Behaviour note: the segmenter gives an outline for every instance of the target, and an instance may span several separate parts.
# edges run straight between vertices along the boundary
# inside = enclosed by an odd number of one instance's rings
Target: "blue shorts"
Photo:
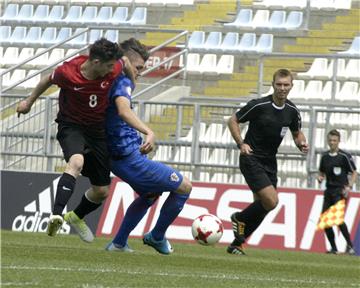
[[[153,193],[160,194],[168,191],[172,192],[177,190],[183,179],[183,177],[180,172],[162,163],[150,160],[145,154],[141,154],[139,150],[136,150],[129,155],[124,157],[119,160],[111,160],[111,170],[114,174],[127,183],[140,195],[142,194]]]

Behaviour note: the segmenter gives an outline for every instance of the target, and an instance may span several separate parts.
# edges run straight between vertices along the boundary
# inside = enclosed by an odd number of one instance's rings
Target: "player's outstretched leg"
[[[70,211],[64,215],[64,220],[72,226],[78,234],[82,241],[90,243],[94,240],[94,236],[91,230],[87,225],[85,221],[77,216],[74,211]]]
[[[142,195],[134,200],[128,208],[125,215],[121,226],[112,242],[111,242],[106,246],[105,250],[109,251],[126,252],[134,252],[128,245],[127,241],[130,233],[137,225],[141,220],[146,213],[149,207],[154,204],[157,199],[158,199],[158,195],[150,194],[145,194],[147,195]]]

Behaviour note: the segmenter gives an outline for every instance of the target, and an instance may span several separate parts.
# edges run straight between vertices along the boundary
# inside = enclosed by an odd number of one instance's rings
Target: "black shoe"
[[[335,249],[332,249],[328,251],[325,253],[330,254],[335,254],[335,255],[340,253]]]
[[[235,216],[236,214],[237,213],[233,213],[231,216],[232,227],[234,234],[236,240],[241,243],[244,243],[245,241],[244,235],[245,227],[246,224],[243,222],[238,221]]]
[[[229,245],[227,248],[227,253],[237,255],[246,255],[241,245],[239,246],[235,246]]]
[[[347,245],[345,253],[349,255],[356,255],[356,253],[352,246]]]

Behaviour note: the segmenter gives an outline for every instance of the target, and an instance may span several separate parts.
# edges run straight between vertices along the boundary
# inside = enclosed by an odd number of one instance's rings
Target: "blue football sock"
[[[165,233],[167,229],[176,218],[181,211],[184,205],[190,194],[179,194],[174,192],[169,195],[167,199],[164,203],[162,208],[157,222],[151,233],[154,239],[157,241],[163,240]]]
[[[149,207],[155,202],[156,198],[152,200],[146,197],[137,197],[131,204],[128,208],[126,212],[120,228],[117,233],[114,239],[113,238],[113,243],[123,246],[127,244],[128,237],[131,232],[137,225],[145,215]]]

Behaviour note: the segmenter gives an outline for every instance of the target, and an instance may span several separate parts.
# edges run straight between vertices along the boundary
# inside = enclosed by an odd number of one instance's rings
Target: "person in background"
[[[340,138],[340,132],[334,129],[327,134],[327,142],[330,149],[322,154],[319,170],[318,180],[319,184],[326,180],[326,188],[324,192],[324,200],[322,209],[322,213],[326,211],[331,206],[343,199],[347,199],[349,191],[351,190],[357,179],[357,175],[355,163],[351,155],[339,148]],[[347,243],[346,252],[351,255],[355,255],[349,232],[345,222],[338,226]],[[333,228],[331,227],[325,229],[325,234],[331,245],[331,250],[326,253],[338,254],[337,246],[336,246]]]
[[[242,245],[245,241],[258,227],[262,222],[266,215],[278,205],[278,197],[276,189],[277,185],[277,162],[276,157],[277,151],[285,135],[290,128],[295,144],[302,153],[307,153],[309,148],[304,135],[301,129],[301,117],[298,109],[287,97],[293,85],[292,83],[293,79],[291,72],[286,69],[279,69],[273,75],[273,80],[272,85],[275,92],[271,95],[249,101],[245,106],[231,116],[228,122],[228,126],[240,152],[240,169],[248,185],[254,194],[254,202],[240,212],[236,212],[231,215],[231,219],[235,240],[227,247],[227,252],[231,254],[241,255],[245,255]],[[241,136],[241,131],[239,123],[244,123],[249,122],[248,130],[244,140]]]

